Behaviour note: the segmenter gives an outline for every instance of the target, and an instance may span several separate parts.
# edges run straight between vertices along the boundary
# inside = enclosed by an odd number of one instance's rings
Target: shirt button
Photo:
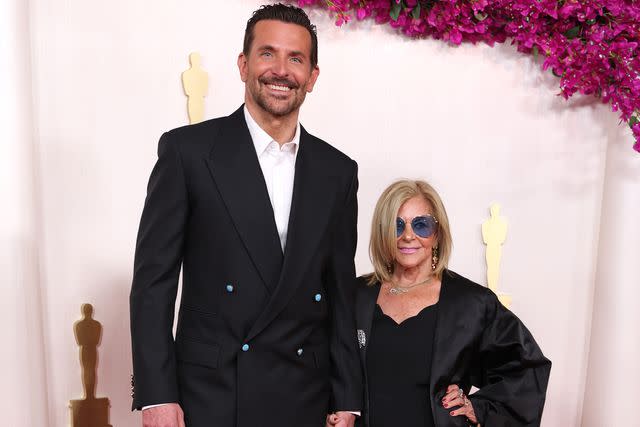
[[[232,293],[234,290],[234,286],[230,284],[226,285],[226,290],[228,293]]]
[[[242,349],[243,352],[247,352],[249,349],[250,348],[248,344],[244,344],[241,349]]]
[[[300,347],[297,351],[297,355],[300,356],[302,356],[303,352],[303,349],[301,348]]]
[[[319,292],[318,294],[316,294],[314,298],[316,302],[320,302],[322,298],[322,296]]]

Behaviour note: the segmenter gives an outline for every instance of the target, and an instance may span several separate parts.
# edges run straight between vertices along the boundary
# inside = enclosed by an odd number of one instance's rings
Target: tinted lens
[[[397,218],[396,221],[396,233],[397,237],[399,237],[404,233],[405,227],[405,221],[401,218]]]
[[[412,220],[411,225],[414,233],[418,236],[422,238],[426,238],[432,235],[436,230],[436,223],[434,218],[430,216],[419,216],[421,217],[416,217]]]

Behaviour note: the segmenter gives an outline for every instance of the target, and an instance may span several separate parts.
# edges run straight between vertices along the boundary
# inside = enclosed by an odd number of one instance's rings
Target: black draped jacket
[[[465,416],[453,417],[449,415],[450,410],[442,407],[441,401],[449,384],[457,384],[468,394],[472,385],[480,389],[469,397],[480,424],[484,427],[510,427],[539,426],[544,404],[551,363],[542,353],[532,335],[518,318],[501,304],[493,292],[449,270],[444,271],[442,281],[434,342],[429,393],[435,426],[468,426]],[[368,394],[366,364],[367,341],[370,334],[374,310],[380,288],[379,283],[367,287],[365,278],[360,277],[356,304],[356,318],[362,363],[365,370],[365,410],[360,422],[368,426]]]

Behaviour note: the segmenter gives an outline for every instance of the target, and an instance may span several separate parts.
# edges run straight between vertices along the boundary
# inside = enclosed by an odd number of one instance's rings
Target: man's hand
[[[356,416],[352,413],[344,411],[339,411],[335,413],[328,415],[326,421],[326,427],[353,427],[355,423]]]
[[[143,427],[185,427],[184,418],[184,414],[179,404],[175,403],[171,403],[167,404],[164,404],[160,406],[149,408],[142,411],[142,421]]]

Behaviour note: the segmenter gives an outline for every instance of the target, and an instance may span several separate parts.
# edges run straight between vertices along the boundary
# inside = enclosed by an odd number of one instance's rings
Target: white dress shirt
[[[244,110],[245,118],[254,146],[264,178],[271,203],[283,253],[285,249],[292,198],[295,172],[295,164],[297,156],[300,138],[300,126],[298,122],[293,140],[281,145],[268,135],[254,120],[245,105]]]

